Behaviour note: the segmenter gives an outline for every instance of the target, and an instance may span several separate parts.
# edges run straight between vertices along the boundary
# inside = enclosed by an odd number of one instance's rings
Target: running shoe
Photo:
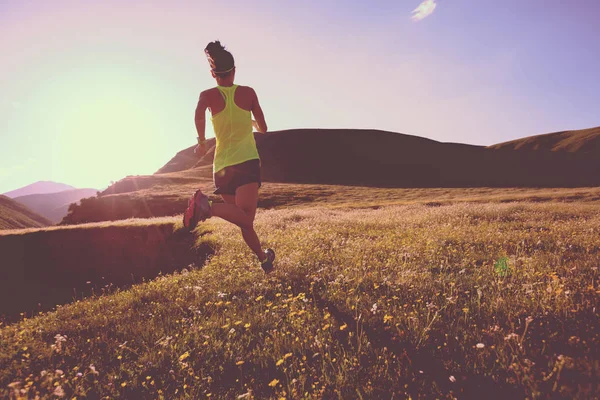
[[[269,248],[264,251],[265,256],[266,254],[266,259],[261,264],[261,266],[265,273],[269,273],[274,269],[273,262],[275,258],[275,252],[271,249]]]
[[[188,203],[188,206],[183,216],[183,224],[185,228],[191,231],[196,227],[198,222],[205,220],[211,216],[210,207],[210,203],[207,196],[202,193],[199,188],[190,199]]]

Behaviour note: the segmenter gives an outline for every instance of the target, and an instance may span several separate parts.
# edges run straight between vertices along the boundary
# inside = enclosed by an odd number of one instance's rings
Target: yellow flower
[[[268,386],[273,387],[275,387],[279,382],[279,380],[275,379],[273,379],[268,385]]]
[[[285,360],[281,359],[276,362],[276,366],[279,366],[285,362],[283,361]]]
[[[242,360],[235,363],[237,364],[235,365],[239,366],[244,364],[246,362]]]
[[[326,324],[322,329],[323,331],[327,330],[330,326],[330,324]]]
[[[383,320],[385,324],[386,323],[387,323],[393,319],[393,317],[389,315],[385,315]]]
[[[263,299],[263,296],[261,295],[257,297],[256,296],[255,301],[259,301]]]
[[[346,329],[348,327],[347,324],[343,324],[345,325],[340,326],[340,330],[342,331]]]
[[[123,387],[127,386],[127,383],[125,382],[124,381],[121,385],[121,387]]]
[[[285,354],[283,358],[286,359],[292,356],[292,353],[289,353]]]
[[[182,362],[186,360],[190,355],[187,351],[179,357],[179,361]]]
[[[246,323],[244,326],[244,328],[248,328],[252,325],[250,323]]]

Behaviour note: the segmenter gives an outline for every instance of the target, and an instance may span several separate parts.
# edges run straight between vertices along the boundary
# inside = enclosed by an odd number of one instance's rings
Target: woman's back
[[[259,159],[253,132],[251,112],[252,108],[252,98],[248,95],[252,93],[252,89],[233,85],[229,86],[222,86],[209,90],[210,94],[206,98],[212,115],[211,119],[216,139],[216,145],[214,163],[214,171],[217,172],[226,167],[254,159]]]

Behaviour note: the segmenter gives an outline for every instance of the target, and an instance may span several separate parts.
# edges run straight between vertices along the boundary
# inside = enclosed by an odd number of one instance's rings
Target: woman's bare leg
[[[266,256],[263,251],[258,237],[254,229],[253,224],[256,212],[258,197],[258,183],[250,183],[237,188],[235,196],[229,195],[221,195],[226,203],[213,204],[211,210],[213,216],[217,216],[235,224],[241,228],[243,237],[246,243],[249,247],[257,256],[261,262],[265,260]]]

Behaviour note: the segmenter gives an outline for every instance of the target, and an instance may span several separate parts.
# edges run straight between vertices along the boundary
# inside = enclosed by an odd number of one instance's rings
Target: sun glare
[[[118,180],[126,175],[153,173],[164,160],[157,160],[161,143],[165,140],[160,105],[156,104],[158,97],[156,83],[142,79],[126,72],[107,67],[81,70],[74,74],[71,70],[60,75],[60,79],[40,89],[38,100],[43,106],[34,108],[35,117],[47,127],[48,134],[52,135],[52,152],[64,156],[59,160],[53,160],[51,168],[60,169],[69,168],[68,174],[72,177],[72,182],[88,182],[98,185],[107,184],[112,180]],[[63,176],[68,171],[62,171]]]

